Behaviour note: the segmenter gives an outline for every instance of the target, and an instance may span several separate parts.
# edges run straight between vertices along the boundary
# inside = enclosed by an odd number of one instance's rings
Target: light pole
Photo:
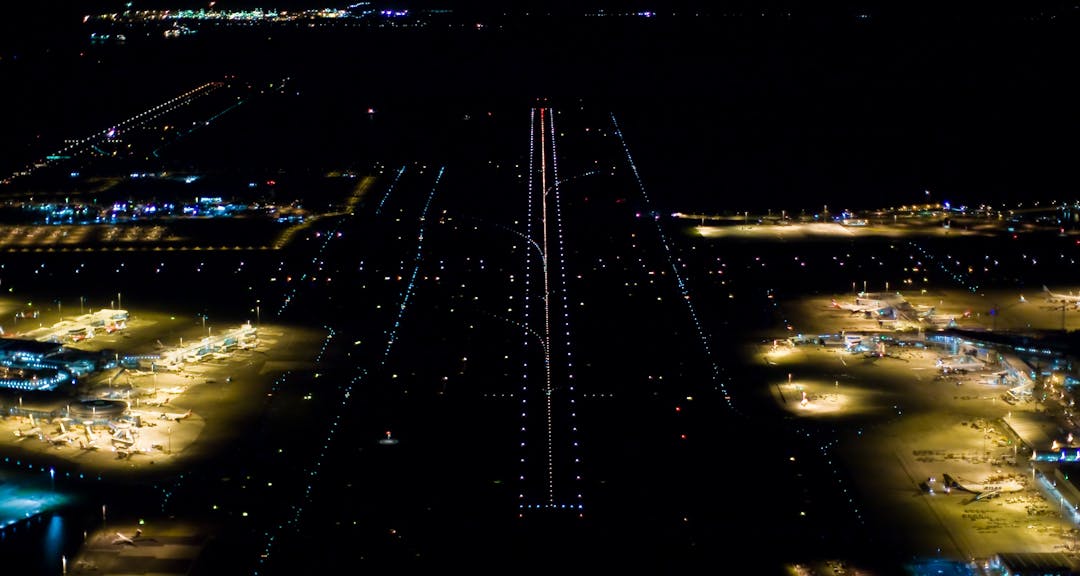
[[[257,319],[256,324],[257,328],[260,324],[260,300],[256,300],[256,304],[255,308]]]
[[[63,319],[62,312],[62,304],[60,299],[57,299],[56,301],[58,308],[58,312],[59,318],[62,322]]]
[[[84,296],[80,296],[80,315],[84,315],[84,304],[85,298]]]
[[[117,307],[122,310],[123,306],[122,305],[121,294],[119,291],[117,294]]]

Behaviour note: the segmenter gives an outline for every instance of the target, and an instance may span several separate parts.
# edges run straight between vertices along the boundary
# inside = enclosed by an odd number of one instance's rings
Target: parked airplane
[[[16,437],[22,437],[39,436],[42,432],[41,428],[32,414],[29,417],[31,426],[26,429],[17,429],[13,432]]]
[[[854,303],[844,302],[839,302],[835,299],[831,300],[831,307],[850,311],[852,314],[878,312],[888,307],[888,305],[882,301],[857,298]]]
[[[168,420],[170,419],[178,422],[185,419],[189,418],[192,414],[192,410],[188,409],[187,411],[181,414],[174,414],[164,413],[164,412],[160,414],[160,419],[164,420]]]
[[[185,420],[191,417],[191,408],[188,408],[188,411],[183,414],[169,414],[161,413],[161,419],[165,420],[170,419],[177,420],[175,421]]]
[[[1024,486],[1018,482],[1009,480],[1001,484],[982,484],[966,481],[962,482],[946,473],[942,475],[944,485],[949,488],[954,488],[958,490],[974,494],[973,498],[968,503],[982,500],[995,498],[1004,493],[1009,493],[1021,491]]]
[[[984,490],[977,493],[974,497],[972,501],[977,501],[985,499],[989,499],[997,497],[1001,495],[1002,490],[998,488],[993,488]]]
[[[142,400],[142,404],[152,407],[157,407],[162,406],[169,403],[170,397],[167,397],[163,400],[158,400],[154,399]]]
[[[114,446],[113,450],[117,453],[117,458],[129,458],[135,454],[143,454],[149,452],[141,446],[138,442],[133,442],[132,444],[125,446]]]
[[[929,324],[935,328],[949,328],[958,326],[955,317],[956,316],[941,316],[934,315],[930,316],[926,316],[919,319]]]
[[[136,443],[136,439],[130,428],[117,428],[111,437],[114,446],[118,444],[129,447],[132,446]]]
[[[142,531],[141,529],[137,529],[132,537],[125,536],[125,535],[119,532],[115,532],[115,537],[112,541],[113,544],[129,545],[134,546],[136,545],[135,540],[141,536]]]
[[[988,367],[986,363],[974,357],[964,354],[960,354],[937,359],[936,366],[944,372],[962,372],[982,370]]]
[[[49,442],[55,445],[62,445],[69,444],[78,438],[79,434],[74,430],[68,430],[63,422],[61,420],[60,427],[60,434],[54,436],[50,435],[45,435],[45,439]]]
[[[1080,308],[1080,295],[1068,294],[1061,294],[1050,291],[1046,285],[1043,285],[1043,292],[1048,302],[1055,303],[1060,303],[1064,304],[1069,303],[1073,304],[1078,308]]]

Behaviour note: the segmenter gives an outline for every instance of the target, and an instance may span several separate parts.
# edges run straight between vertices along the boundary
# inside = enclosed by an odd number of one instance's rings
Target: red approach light
[[[276,185],[276,181],[274,180],[267,180],[266,183],[269,186],[274,186]]]
[[[681,411],[681,407],[680,406],[676,406],[675,409],[676,412],[680,412]]]
[[[686,434],[680,434],[680,439],[685,440],[687,438]]]

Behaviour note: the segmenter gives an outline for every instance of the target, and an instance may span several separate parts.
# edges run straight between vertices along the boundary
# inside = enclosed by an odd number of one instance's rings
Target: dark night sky
[[[1074,136],[1080,127],[1073,57],[1077,52],[1077,12],[1052,2],[993,9],[952,2],[947,9],[915,3],[852,3],[807,7],[791,2],[709,4],[710,18],[674,19],[654,29],[636,23],[571,20],[513,20],[506,31],[460,41],[456,36],[417,43],[414,36],[385,51],[417,73],[383,78],[407,95],[438,84],[443,94],[463,98],[520,98],[539,95],[594,97],[618,110],[650,111],[638,125],[626,118],[641,139],[640,148],[664,166],[652,177],[672,189],[694,189],[709,181],[721,195],[815,208],[825,203],[872,206],[916,201],[924,189],[959,203],[1000,202],[1031,198],[1075,199],[1080,184],[1072,167],[1080,152]],[[27,106],[34,106],[35,91],[66,71],[2,66],[50,50],[59,38],[82,37],[81,13],[117,9],[123,3],[111,1],[79,2],[37,2],[27,19],[4,18],[0,68]],[[427,5],[487,11],[508,9],[511,3],[425,0]],[[274,64],[286,72],[312,69],[311,59],[292,58],[287,45]],[[32,111],[9,108],[9,137]],[[638,1],[598,3],[611,10],[648,6]],[[522,62],[541,63],[546,71],[542,85]],[[722,15],[763,6],[767,17]],[[137,8],[175,7],[179,4],[156,0],[136,3]],[[238,46],[229,55],[260,54],[261,47]],[[274,2],[280,8],[312,6],[312,2]],[[255,3],[220,1],[217,8],[250,6]],[[336,59],[316,69],[335,74]],[[377,74],[395,74],[393,65],[375,69]],[[568,4],[535,3],[553,11]],[[695,7],[690,0],[664,6]],[[513,2],[519,14],[531,5]]]

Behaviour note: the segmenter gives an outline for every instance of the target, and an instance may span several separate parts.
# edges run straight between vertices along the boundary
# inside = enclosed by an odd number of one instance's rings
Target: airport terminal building
[[[59,343],[20,339],[0,338],[0,388],[21,391],[53,391],[67,385],[74,385],[79,377],[96,369],[98,365],[96,354],[67,349]]]

